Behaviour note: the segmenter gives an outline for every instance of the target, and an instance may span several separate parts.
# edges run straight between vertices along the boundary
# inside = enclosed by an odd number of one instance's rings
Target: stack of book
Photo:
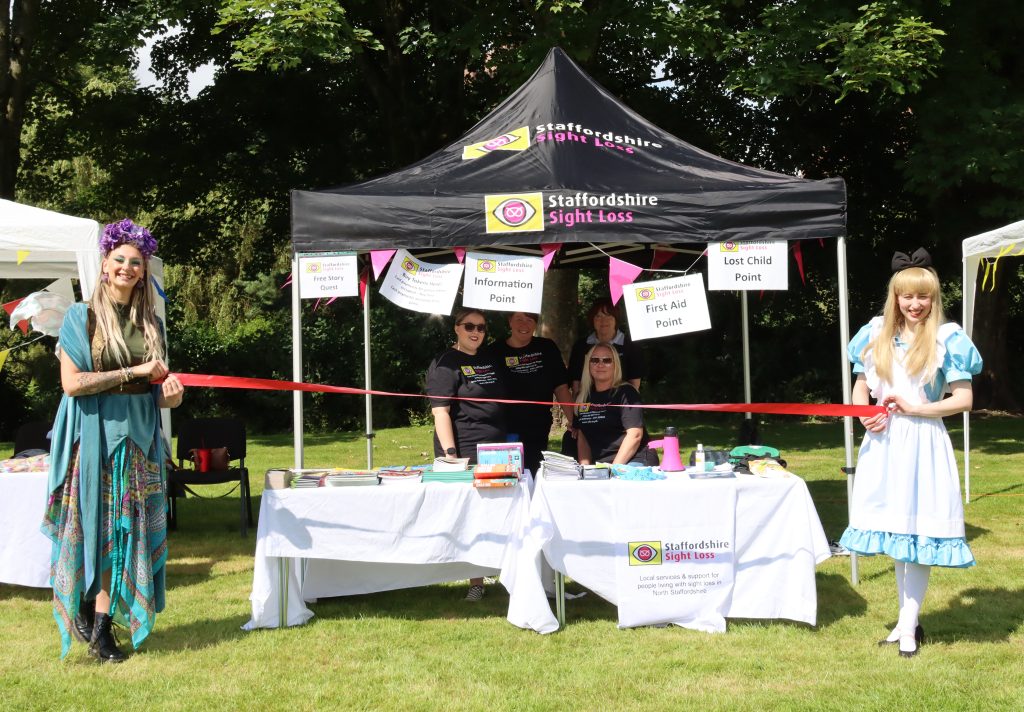
[[[428,470],[423,473],[422,478],[422,482],[426,483],[431,482],[458,483],[472,483],[474,479],[472,471],[467,469],[462,471],[444,471]]]
[[[390,466],[379,469],[378,474],[381,485],[389,485],[409,483],[420,483],[422,479],[422,475],[425,467],[419,466]]]
[[[474,487],[481,488],[508,487],[517,486],[519,479],[519,466],[510,464],[478,464],[474,469]]]
[[[361,486],[378,485],[378,476],[375,471],[357,470],[334,470],[324,475],[324,485],[330,487]]]
[[[293,469],[289,471],[292,476],[290,486],[295,489],[314,488],[322,486],[323,478],[327,471],[322,469],[311,470],[307,469]]]
[[[582,479],[587,480],[605,480],[609,479],[611,471],[610,467],[604,463],[600,463],[596,465],[587,465],[583,466],[583,470]]]
[[[542,451],[542,469],[545,479],[554,480],[578,480],[583,478],[584,468],[572,457],[549,451]]]

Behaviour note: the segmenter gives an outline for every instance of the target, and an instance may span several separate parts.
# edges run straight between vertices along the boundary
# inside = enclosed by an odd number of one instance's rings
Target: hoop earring
[[[134,289],[138,290],[142,290],[144,287],[145,276],[136,283]]]
[[[106,283],[109,281],[109,276],[105,273],[103,273],[100,278],[101,282]]]

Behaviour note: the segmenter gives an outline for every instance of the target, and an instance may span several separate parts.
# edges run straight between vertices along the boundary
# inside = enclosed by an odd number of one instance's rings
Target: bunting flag
[[[673,253],[669,251],[654,249],[652,257],[652,261],[649,269],[653,271],[657,270],[668,262],[673,257]]]
[[[993,258],[984,262],[985,268],[981,288],[983,292],[991,277],[991,284],[988,291],[994,291],[999,259],[1011,253],[1017,244],[1011,244],[1000,249],[999,253]],[[1018,254],[1024,254],[1024,247]]]
[[[374,250],[370,252],[374,280],[377,280],[396,252],[396,250],[392,249],[390,250]]]
[[[466,251],[465,247],[454,247],[453,250],[459,264],[463,264]]]
[[[369,271],[365,269],[360,275],[359,284],[359,292],[361,304],[365,305],[366,301],[366,296],[368,285]],[[376,278],[376,270],[375,272],[375,280]]]
[[[544,273],[548,271],[551,263],[555,255],[561,247],[563,243],[550,243],[548,244],[542,244],[541,247],[543,254],[543,265]]]
[[[31,252],[26,250],[17,250],[16,257],[16,263],[19,267]]]
[[[0,371],[2,371],[4,365],[7,359],[8,355],[10,351],[8,348],[4,350],[0,350]]]
[[[62,278],[53,282],[44,288],[45,291],[62,296],[73,304],[76,301],[72,283],[70,278]]]
[[[804,266],[801,243],[800,241],[795,241],[793,249],[794,258],[797,264],[802,284],[806,285]]]
[[[291,284],[293,279],[293,276],[290,272],[286,280],[279,289],[283,289]]]
[[[12,314],[14,310],[24,299],[20,298],[2,305],[2,307],[8,315]],[[21,330],[23,334],[27,334],[29,330],[29,324],[28,320],[22,320],[17,323],[17,327]]]
[[[617,304],[622,295],[622,287],[627,284],[632,283],[643,271],[643,269],[632,264],[618,259],[614,257],[609,257],[609,282],[610,294],[613,304]]]

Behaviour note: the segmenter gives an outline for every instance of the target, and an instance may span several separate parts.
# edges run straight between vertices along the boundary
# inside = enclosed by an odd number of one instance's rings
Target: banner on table
[[[787,252],[788,244],[786,240],[751,240],[753,241],[712,243],[708,245],[707,254],[708,262],[709,290],[721,291],[726,290],[753,291],[770,290],[788,290]]]
[[[698,500],[700,506],[687,510],[698,513],[687,525],[679,525],[678,511],[672,504],[678,498],[666,496],[653,503],[649,495],[650,486],[672,487],[691,483],[621,482],[615,495],[614,518],[619,628],[666,623],[674,623],[698,630],[721,632],[725,630],[724,614],[732,597],[735,563],[734,539],[736,490],[734,486],[687,487],[686,498]]]
[[[700,273],[671,279],[631,284],[623,288],[623,299],[625,303],[632,339],[637,340],[661,337],[709,329],[711,325],[703,281]]]
[[[380,289],[380,295],[399,306],[414,311],[432,314],[450,315],[462,274],[463,264],[439,264],[425,262],[413,256],[405,249],[398,251],[391,263]]]
[[[359,285],[356,254],[348,252],[334,252],[298,256],[299,282],[300,296],[304,299],[318,299],[328,297],[346,297],[358,295]]]
[[[544,259],[540,257],[480,253],[471,251],[466,253],[463,293],[463,306],[499,311],[540,313],[541,309],[544,278]]]

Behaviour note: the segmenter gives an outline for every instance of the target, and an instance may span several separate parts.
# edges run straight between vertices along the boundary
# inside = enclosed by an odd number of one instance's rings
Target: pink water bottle
[[[676,428],[670,426],[666,428],[664,439],[648,442],[648,447],[662,449],[662,461],[660,467],[661,471],[681,471],[685,469],[680,457],[679,444]]]

